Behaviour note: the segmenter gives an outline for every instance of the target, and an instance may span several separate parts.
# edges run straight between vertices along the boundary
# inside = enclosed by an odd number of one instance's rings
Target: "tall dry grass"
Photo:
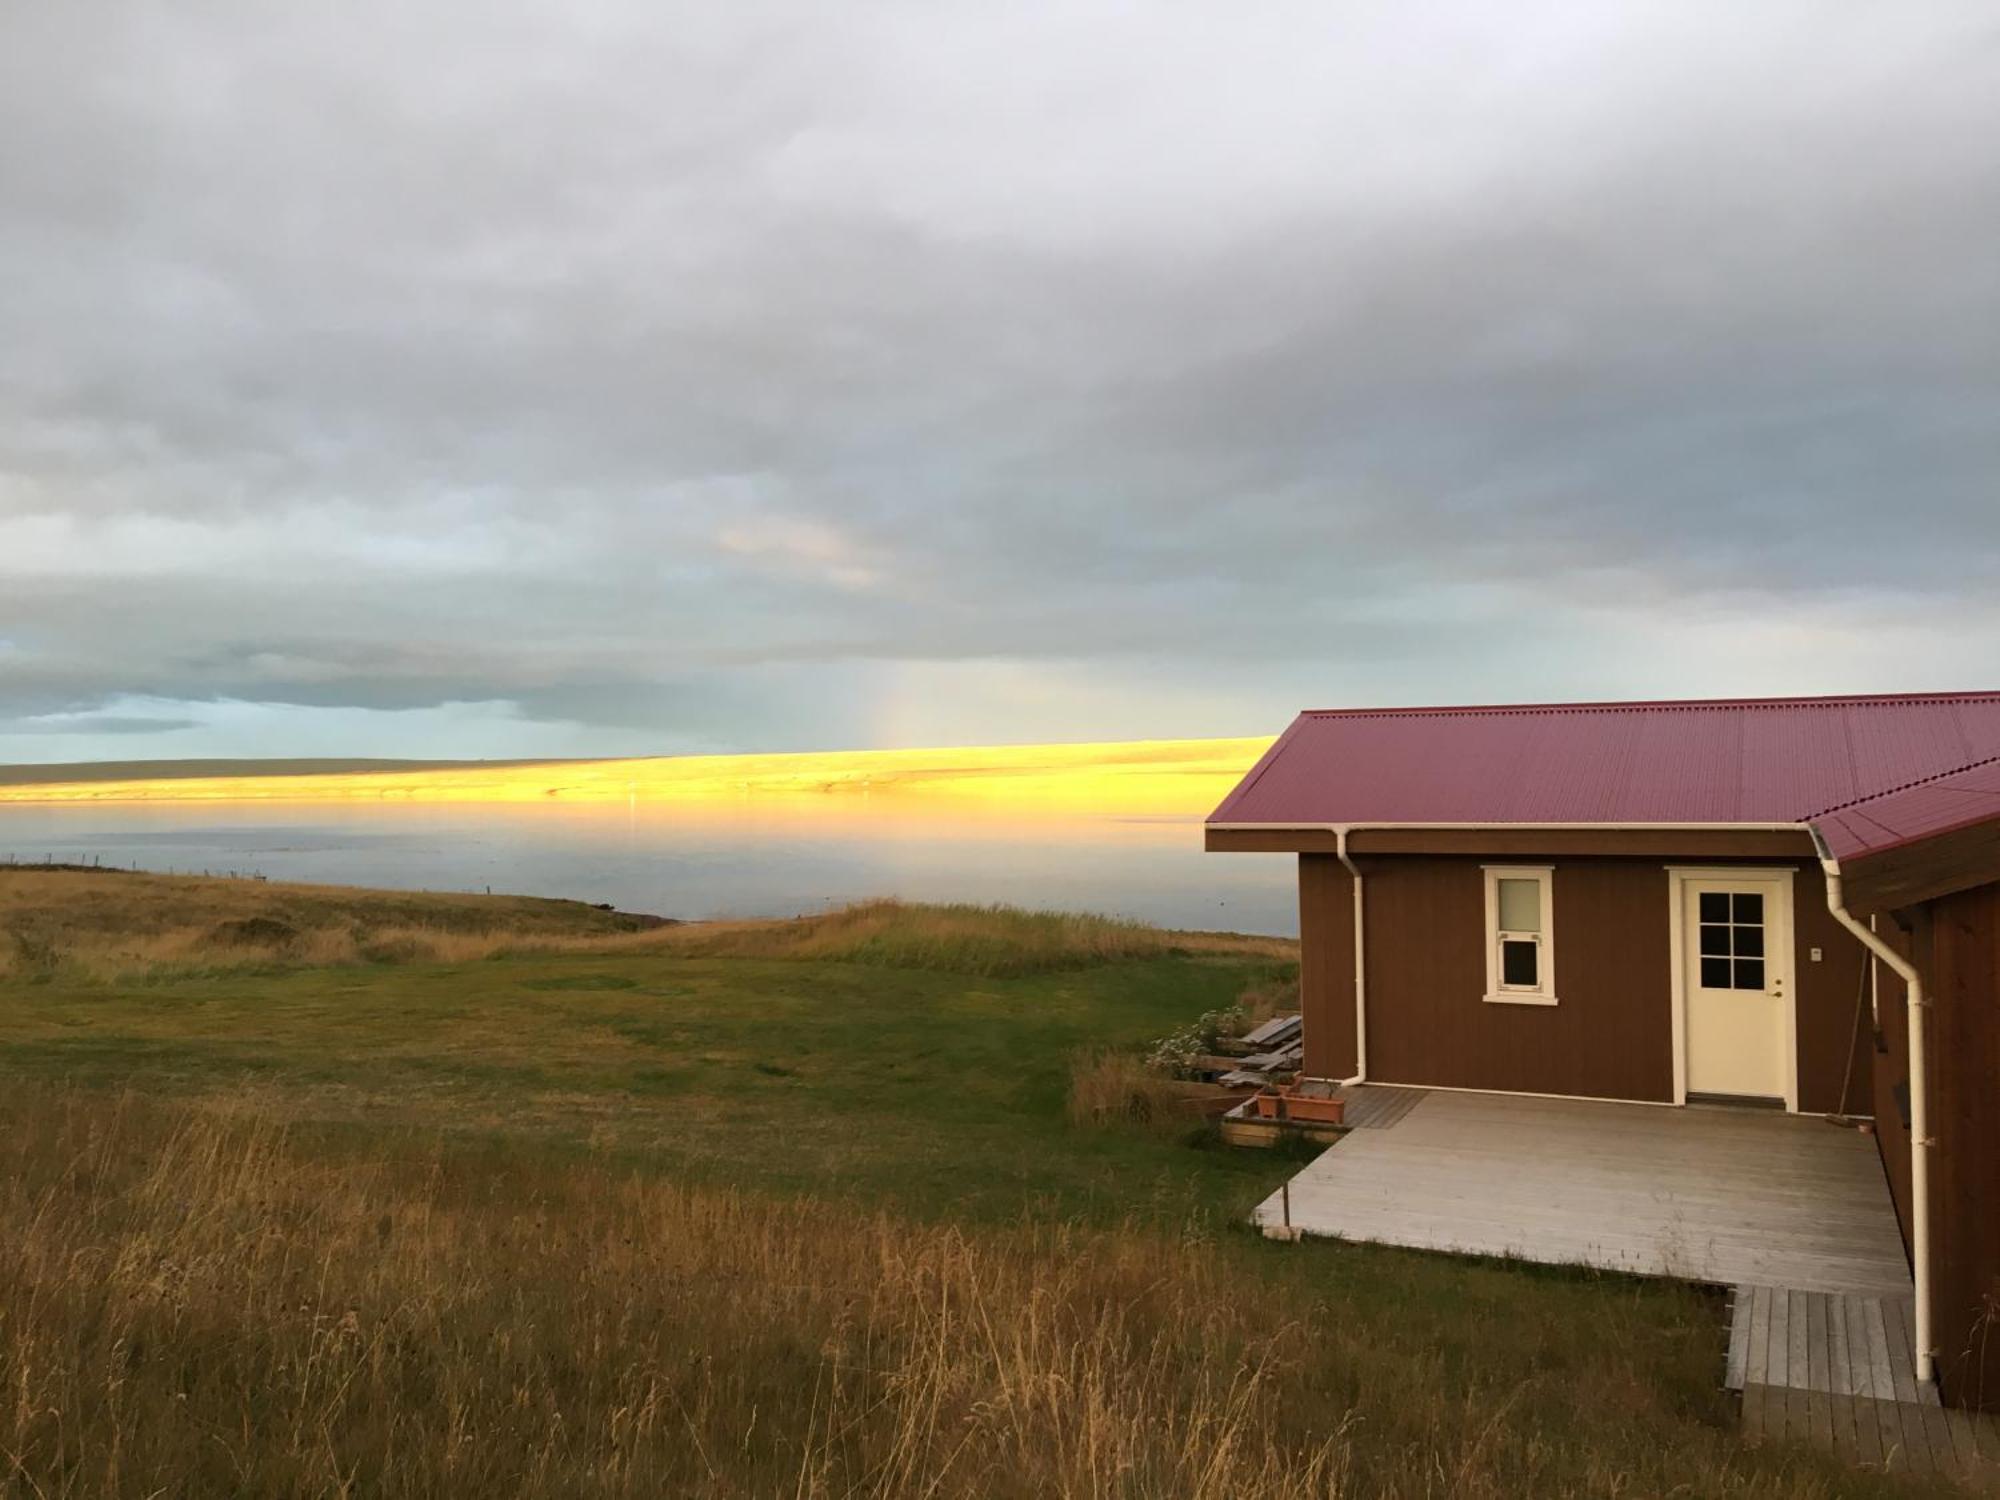
[[[0,1148],[0,1492],[46,1495],[801,1495],[805,1496],[1294,1495],[1337,1489],[1346,1459],[1342,1432],[1308,1419],[1298,1403],[1319,1357],[1282,1300],[1230,1285],[1198,1248],[1143,1234],[1087,1234],[1054,1226],[984,1237],[802,1202],[772,1201],[404,1139],[392,1152],[355,1156],[312,1144],[255,1112],[192,1112],[55,1092],[37,1099]]]
[[[875,901],[792,920],[670,924],[575,903],[516,897],[382,891],[117,872],[0,870],[0,981],[62,978],[102,982],[281,965],[306,966],[373,963],[461,963],[512,956],[659,953],[664,955],[846,961],[996,977],[1179,954],[1295,958],[1296,944],[1286,940],[1163,930],[1145,924],[1083,914]]]
[[[699,1190],[493,1139],[321,1134],[288,1123],[261,1097],[193,1107],[50,1088],[0,1099],[0,1488],[6,1496],[753,1497],[1297,1497],[1738,1496],[1785,1500],[1917,1493],[1804,1455],[1756,1455],[1661,1391],[1668,1345],[1637,1299],[1576,1294],[1590,1321],[1576,1328],[1513,1306],[1533,1290],[1514,1278],[1418,1265],[1352,1282],[1339,1257],[1134,1228],[1107,1231],[1036,1222],[979,1231],[907,1222],[832,1203]]]

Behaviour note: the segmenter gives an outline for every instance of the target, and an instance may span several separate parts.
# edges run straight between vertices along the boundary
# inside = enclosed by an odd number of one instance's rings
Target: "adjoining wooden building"
[[[1327,1081],[1684,1105],[1695,1103],[1872,1118],[1916,1278],[1916,1368],[1952,1403],[2000,1409],[2000,1261],[2000,692],[1942,695],[1321,711],[1302,713],[1206,824],[1209,850],[1296,853],[1299,872],[1305,1072]]]

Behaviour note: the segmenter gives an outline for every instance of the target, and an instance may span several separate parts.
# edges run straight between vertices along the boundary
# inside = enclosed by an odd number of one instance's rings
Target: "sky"
[[[1389,3],[662,4],[660,0],[350,0],[340,5],[0,2],[0,762],[236,755],[539,756],[1270,734],[1303,706],[2000,687],[2000,11],[1991,4]]]

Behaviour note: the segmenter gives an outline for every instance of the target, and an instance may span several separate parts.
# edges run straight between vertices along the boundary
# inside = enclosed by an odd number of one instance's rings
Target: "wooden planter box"
[[[1334,1097],[1301,1094],[1289,1087],[1279,1091],[1259,1093],[1252,1098],[1252,1112],[1256,1118],[1271,1121],[1287,1121],[1338,1126],[1344,1123],[1344,1100]]]
[[[1282,1118],[1303,1122],[1337,1125],[1344,1124],[1344,1100],[1339,1098],[1304,1096],[1288,1092],[1281,1097]]]

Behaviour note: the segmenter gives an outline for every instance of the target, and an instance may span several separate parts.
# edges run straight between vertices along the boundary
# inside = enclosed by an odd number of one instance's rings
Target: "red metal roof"
[[[1478,825],[1518,823],[1794,823],[1818,821],[1852,853],[1871,852],[1933,833],[1954,817],[2000,816],[1995,778],[1980,763],[2000,760],[2000,692],[1956,694],[1309,711],[1300,716],[1209,819],[1212,824],[1301,825],[1391,823]]]
[[[1937,777],[1817,814],[1811,819],[1835,857],[1844,861],[1863,857],[1976,824],[2000,819],[2000,759],[1991,759]]]

